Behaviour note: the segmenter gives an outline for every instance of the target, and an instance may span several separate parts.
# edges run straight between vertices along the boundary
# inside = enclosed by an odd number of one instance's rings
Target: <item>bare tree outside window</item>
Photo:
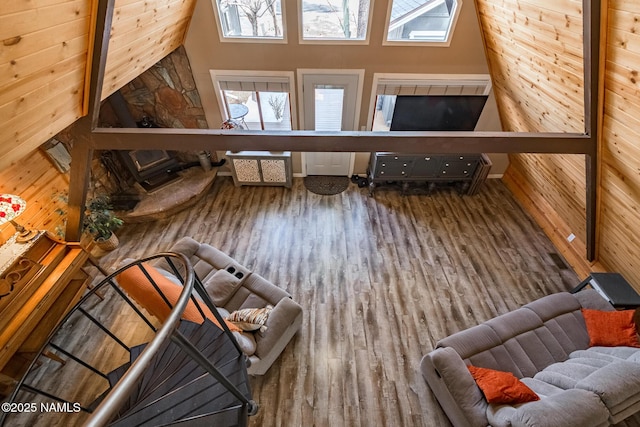
[[[370,0],[303,0],[303,38],[308,39],[366,39]]]
[[[282,38],[282,23],[281,0],[217,0],[218,12],[225,37],[251,37],[256,38],[267,37]]]

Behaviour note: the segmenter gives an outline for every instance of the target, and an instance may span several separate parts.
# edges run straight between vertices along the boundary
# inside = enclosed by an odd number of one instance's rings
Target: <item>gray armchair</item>
[[[249,358],[248,373],[252,375],[263,375],[281,353],[302,324],[302,307],[292,300],[290,294],[257,274],[252,272],[221,251],[210,245],[200,243],[190,237],[184,237],[174,244],[169,251],[183,254],[188,257],[197,275],[220,313],[224,317],[236,310],[248,308],[263,308],[271,304],[272,308],[263,331],[245,332],[238,336],[239,343]],[[170,278],[173,274],[171,269],[164,260],[155,265],[162,274]]]

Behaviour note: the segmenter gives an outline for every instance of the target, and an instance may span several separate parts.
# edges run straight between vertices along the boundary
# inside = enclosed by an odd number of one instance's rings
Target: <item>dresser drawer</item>
[[[478,161],[474,160],[445,160],[442,162],[438,176],[442,178],[462,179],[472,178],[478,166]]]

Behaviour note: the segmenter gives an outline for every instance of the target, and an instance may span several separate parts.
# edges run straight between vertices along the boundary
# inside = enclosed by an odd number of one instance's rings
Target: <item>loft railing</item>
[[[35,412],[48,412],[51,407],[70,419],[66,424],[75,424],[80,413],[85,413],[84,420],[86,426],[102,426],[107,425],[128,414],[126,408],[134,408],[137,402],[131,400],[138,392],[140,401],[145,397],[140,391],[143,380],[147,383],[157,369],[157,376],[178,374],[178,368],[166,373],[159,364],[166,353],[175,358],[176,348],[194,366],[181,373],[189,385],[201,381],[200,387],[222,387],[232,398],[219,399],[227,406],[219,408],[213,403],[200,411],[197,416],[207,416],[206,411],[219,413],[227,410],[238,412],[238,425],[246,425],[247,416],[255,414],[259,406],[251,399],[246,368],[246,359],[186,257],[175,253],[160,253],[131,263],[108,275],[88,292],[65,317],[53,331],[6,402],[18,409],[18,404]],[[139,269],[172,311],[158,327],[157,321],[144,314],[144,310],[125,293],[115,278],[124,271],[133,268]],[[113,308],[124,307],[132,310],[135,315],[154,335],[150,342],[139,345],[127,344],[122,336],[122,327],[113,316],[104,316]],[[69,385],[65,383],[65,378],[74,376],[66,373],[70,364],[89,372],[78,377],[83,381],[79,388],[101,389],[95,384],[120,378],[115,384],[111,384],[87,405],[63,396]],[[163,259],[184,287],[173,306],[147,270],[147,262]],[[180,329],[193,331],[199,327],[191,322],[188,330],[184,328],[183,314],[190,300],[205,320],[202,303],[212,312],[222,329],[213,328],[211,332],[196,332],[198,343]],[[110,367],[111,372],[105,372],[104,365],[110,364],[101,359],[101,352],[111,351],[112,347],[106,342],[111,342],[125,351],[132,362]],[[44,390],[38,383],[57,384],[47,375],[50,369],[37,375],[43,364],[43,356],[52,354],[59,357],[49,358],[46,365],[63,378],[57,383],[62,390]],[[166,395],[173,393],[177,405],[184,402],[175,390],[186,385],[179,383],[179,379],[163,378],[156,381],[166,387]],[[11,425],[13,416],[26,416],[30,414],[3,411],[0,415],[0,426]],[[78,333],[87,331],[90,325],[96,327],[97,334],[105,334],[101,341],[94,335],[85,340],[74,338]],[[212,352],[217,351],[216,344],[227,358],[216,358],[218,364],[211,362]],[[202,345],[201,335],[206,333],[218,341]],[[232,381],[225,374],[232,362],[236,363]],[[180,419],[162,419],[163,425],[190,418],[184,413]],[[107,290],[113,290],[111,298],[105,298],[101,293]],[[63,360],[64,366],[52,366],[54,360]],[[99,348],[86,348],[97,343],[103,343]],[[163,406],[173,405],[172,401],[163,401]],[[164,393],[161,387],[152,391]],[[85,330],[77,331],[84,324]],[[95,294],[101,295],[98,302]],[[61,416],[54,413],[46,416]],[[167,384],[174,384],[173,390]],[[162,401],[164,395],[156,400]]]

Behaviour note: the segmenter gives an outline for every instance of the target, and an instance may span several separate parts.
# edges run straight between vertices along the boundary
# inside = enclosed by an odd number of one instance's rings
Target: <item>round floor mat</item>
[[[348,177],[344,176],[324,176],[321,175],[317,176],[308,176],[303,179],[305,187],[310,191],[316,194],[323,195],[333,195],[338,194],[347,189],[350,181]]]

